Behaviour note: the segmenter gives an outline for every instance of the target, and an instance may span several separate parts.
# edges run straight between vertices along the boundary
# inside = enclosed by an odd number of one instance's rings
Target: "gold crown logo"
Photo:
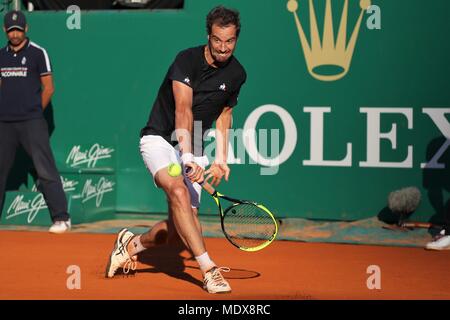
[[[297,0],[289,0],[287,4],[288,10],[293,13],[304,53],[308,70],[311,75],[315,78],[322,81],[333,81],[341,79],[348,73],[359,32],[364,12],[371,4],[371,0],[360,0],[360,4],[361,12],[347,45],[348,0],[344,0],[344,4],[336,42],[334,35],[331,0],[326,1],[323,38],[321,42],[313,0],[309,0],[310,29],[311,37],[311,44],[309,44],[299,18],[297,14],[298,4]],[[338,67],[339,70],[333,74],[321,74],[319,67]]]

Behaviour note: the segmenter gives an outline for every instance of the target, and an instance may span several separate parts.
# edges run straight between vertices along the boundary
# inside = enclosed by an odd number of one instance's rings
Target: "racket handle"
[[[206,191],[211,195],[215,195],[216,194],[216,190],[207,182],[206,181],[205,179],[202,183],[199,184],[203,187],[203,189]]]
[[[212,186],[205,180],[204,180],[200,183],[199,183],[205,191],[206,191],[211,195],[215,195],[216,193],[216,191],[213,186]],[[190,167],[186,167],[185,172],[186,174],[190,174],[188,173],[193,169]]]

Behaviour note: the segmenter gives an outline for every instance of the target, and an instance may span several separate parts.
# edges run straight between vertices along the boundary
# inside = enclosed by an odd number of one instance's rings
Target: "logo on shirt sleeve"
[[[186,84],[190,84],[190,80],[189,77],[186,77],[184,80],[184,81]]]
[[[226,91],[227,88],[225,83],[224,83],[219,86],[219,90],[224,91]]]

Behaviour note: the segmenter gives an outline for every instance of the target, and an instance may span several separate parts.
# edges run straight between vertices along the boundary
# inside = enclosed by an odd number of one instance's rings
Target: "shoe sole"
[[[113,249],[111,252],[108,264],[107,265],[105,273],[105,278],[111,278],[114,277],[114,273],[111,277],[109,277],[109,272],[111,267],[113,255],[117,248],[117,244],[121,239],[124,233],[128,231],[126,228],[124,228],[120,230],[115,240]]]
[[[229,291],[223,291],[213,292],[206,289],[205,289],[208,293],[213,294],[228,294],[232,292],[231,290]]]
[[[208,293],[213,294],[228,294],[232,292],[230,291],[225,291],[213,292],[207,291]]]
[[[450,250],[450,247],[441,248],[437,248],[425,247],[426,250],[435,251],[443,251]]]
[[[210,291],[205,287],[202,288],[207,292],[211,294],[227,294],[232,292],[232,290],[226,291],[219,291],[213,292],[215,291]]]
[[[58,231],[49,231],[49,233],[56,234],[60,234],[70,231],[70,229],[66,229],[68,230]]]

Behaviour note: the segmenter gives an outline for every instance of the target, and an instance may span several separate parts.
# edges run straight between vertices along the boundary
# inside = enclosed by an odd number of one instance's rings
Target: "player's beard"
[[[23,44],[24,41],[26,41],[26,37],[21,38],[17,37],[13,37],[15,38],[9,39],[10,46],[11,45],[13,47],[18,47],[22,44]]]
[[[218,61],[215,56],[213,52],[213,50],[210,41],[208,41],[208,49],[213,60],[214,65],[215,65],[220,68],[226,66],[229,62],[230,61],[233,54],[232,52],[229,57],[224,61]]]

